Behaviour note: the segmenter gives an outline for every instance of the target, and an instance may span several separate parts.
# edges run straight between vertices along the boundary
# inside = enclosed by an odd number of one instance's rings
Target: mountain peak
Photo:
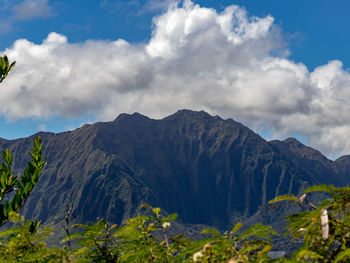
[[[293,144],[296,145],[301,146],[305,146],[305,145],[295,138],[294,137],[290,137],[286,139],[283,141],[283,142],[289,145]]]
[[[300,158],[317,161],[324,162],[332,162],[320,152],[319,151],[308,146],[304,144],[295,138],[291,137],[289,138],[288,138],[283,141],[275,140],[269,142],[273,144],[276,146],[285,154],[287,154],[290,158],[292,153],[293,154],[297,156]]]
[[[165,117],[160,120],[165,120],[169,121],[174,120],[196,120],[198,121],[212,119],[219,120],[223,120],[220,116],[216,115],[217,116],[212,116],[208,113],[202,110],[200,111],[191,110],[187,109],[183,109],[179,110],[173,114]],[[137,112],[136,112],[132,114],[126,113],[122,113],[115,118],[112,122],[117,122],[123,120],[152,120],[152,118],[150,118]],[[227,120],[232,121],[236,122],[232,119]]]
[[[122,113],[116,118],[115,118],[113,122],[119,121],[122,120],[129,119],[138,120],[145,119],[149,120],[150,118],[137,112],[132,113],[134,114]]]
[[[169,116],[164,118],[164,120],[178,119],[185,118],[194,118],[205,119],[212,118],[212,116],[206,112],[204,111],[196,111],[185,109],[181,109],[183,110],[179,110],[175,113]]]

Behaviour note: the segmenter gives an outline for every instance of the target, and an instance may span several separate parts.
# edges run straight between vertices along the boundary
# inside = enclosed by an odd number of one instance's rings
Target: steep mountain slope
[[[182,110],[161,120],[153,120],[139,114],[122,114],[113,121],[84,126],[74,131],[56,134],[50,133],[39,133],[43,140],[44,151],[48,164],[39,182],[22,211],[25,216],[50,222],[57,216],[62,216],[68,203],[73,206],[73,213],[81,222],[92,221],[99,217],[118,223],[136,213],[139,205],[145,203],[161,207],[168,212],[178,212],[181,223],[206,224],[225,228],[234,221],[258,215],[267,215],[266,202],[278,195],[288,193],[299,194],[308,184],[336,182],[341,176],[335,164],[321,155],[306,154],[302,154],[304,146],[295,141],[273,142],[269,143],[240,123],[211,116],[204,112]],[[32,138],[25,138],[11,141],[0,140],[0,149],[8,147],[15,156],[15,168],[23,169],[28,158],[25,154],[30,151]],[[269,222],[280,218],[263,217]],[[302,163],[304,159],[308,162],[316,162],[311,165]]]
[[[348,177],[340,170],[343,170],[337,162],[334,162],[328,159],[317,150],[310,147],[306,146],[294,138],[289,138],[283,141],[274,140],[269,142],[271,144],[277,147],[279,151],[285,155],[285,156],[299,167],[312,173],[315,178],[316,176],[316,181],[328,184],[343,185],[347,184],[346,179],[350,177]],[[350,165],[347,166],[350,168]]]
[[[343,181],[343,185],[349,185],[350,181],[349,179],[350,175],[350,155],[346,155],[339,158],[335,161],[335,164],[337,168],[338,169],[340,174],[342,174],[344,179]]]

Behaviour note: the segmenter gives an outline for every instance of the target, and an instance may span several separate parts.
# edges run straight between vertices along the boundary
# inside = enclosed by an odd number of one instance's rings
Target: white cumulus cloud
[[[280,33],[280,29],[273,24],[273,16],[261,17],[248,16],[244,8],[237,6],[230,6],[221,12],[208,8],[201,7],[187,0],[180,4],[176,4],[172,1],[167,11],[155,18],[152,36],[148,43],[131,44],[121,39],[114,41],[102,41],[92,40],[81,43],[70,43],[65,36],[53,32],[40,44],[35,44],[25,39],[20,39],[3,52],[18,63],[16,68],[4,83],[0,90],[0,114],[10,119],[34,117],[44,118],[55,115],[66,116],[78,116],[86,114],[94,114],[98,120],[112,120],[120,113],[137,111],[152,117],[163,117],[182,108],[201,110],[238,120],[258,131],[269,127],[275,138],[280,138],[297,133],[308,137],[311,145],[330,155],[337,155],[350,152],[350,117],[348,113],[350,109],[350,73],[343,68],[341,61],[331,61],[326,65],[321,65],[311,73],[304,64],[294,62],[288,59],[289,52]]]

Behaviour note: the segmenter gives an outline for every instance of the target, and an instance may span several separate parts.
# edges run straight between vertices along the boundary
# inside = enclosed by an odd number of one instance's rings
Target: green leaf
[[[6,188],[6,181],[5,176],[7,175],[3,174],[2,173],[0,180],[2,189],[5,190]]]
[[[62,243],[67,243],[69,239],[70,240],[74,240],[75,239],[84,237],[84,235],[82,233],[78,232],[74,233],[69,235],[71,236],[67,237],[66,237],[59,242]]]
[[[110,231],[119,227],[118,224],[115,224],[111,226],[109,230]]]
[[[0,58],[1,62],[1,67],[5,73],[6,71],[6,66],[5,57],[7,56],[3,57]]]
[[[9,64],[9,61],[6,55],[4,57],[5,68],[8,68]]]
[[[299,203],[299,199],[296,196],[292,195],[282,195],[280,196],[279,196],[274,199],[269,201],[268,204],[270,204],[283,201],[293,201],[297,203]]]
[[[237,225],[236,223],[230,233],[232,239],[232,237],[239,229],[241,229],[242,225],[241,223],[237,223]]]
[[[271,239],[270,236],[271,235],[279,235],[279,233],[271,229],[271,226],[260,224],[262,223],[257,223],[259,224],[254,225],[246,230],[242,235],[243,240],[252,236],[255,236],[259,238],[265,238],[269,240]]]
[[[310,251],[306,249],[302,249],[304,250],[299,251],[296,256],[297,261],[298,260],[313,259],[322,259],[323,257],[317,253],[313,251]],[[309,262],[308,260],[307,262]]]
[[[8,72],[12,71],[16,64],[16,61],[15,61],[10,65],[9,70]]]
[[[338,262],[342,261],[346,259],[349,259],[350,257],[350,248],[348,248],[338,254],[335,258],[334,261],[335,263]]]
[[[20,207],[22,199],[20,195],[17,193],[16,193],[13,198],[11,202],[11,206],[13,210],[14,211],[18,211],[16,210]]]
[[[168,222],[171,221],[175,221],[177,219],[178,215],[179,214],[174,213],[164,218],[163,219],[162,221]]]
[[[153,211],[156,216],[159,217],[159,215],[161,211],[162,210],[158,207],[156,208],[154,208]]]
[[[214,229],[206,228],[208,229],[204,229],[201,233],[202,234],[210,234],[216,237],[221,239],[223,238],[219,232],[218,230]]]
[[[303,191],[305,192],[303,193],[317,192],[315,191],[319,192],[332,193],[334,190],[334,186],[332,185],[317,185],[309,187]]]
[[[29,182],[25,185],[24,189],[24,193],[27,195],[28,195],[31,189],[32,184]]]
[[[9,236],[10,236],[18,231],[19,227],[10,227],[12,228],[2,230],[1,232],[0,230],[0,237]]]
[[[81,224],[75,224],[71,227],[74,228],[82,228],[86,226],[82,224]]]
[[[146,208],[152,210],[153,210],[153,208],[147,204],[142,204],[141,203],[140,208]]]

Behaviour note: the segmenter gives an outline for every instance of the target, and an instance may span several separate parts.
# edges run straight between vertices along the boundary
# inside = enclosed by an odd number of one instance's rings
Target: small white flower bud
[[[199,260],[199,259],[203,257],[203,255],[201,251],[194,253],[193,256],[193,261],[195,262]]]
[[[171,224],[169,223],[171,222],[164,222],[162,225],[163,228],[165,229],[169,228]]]

